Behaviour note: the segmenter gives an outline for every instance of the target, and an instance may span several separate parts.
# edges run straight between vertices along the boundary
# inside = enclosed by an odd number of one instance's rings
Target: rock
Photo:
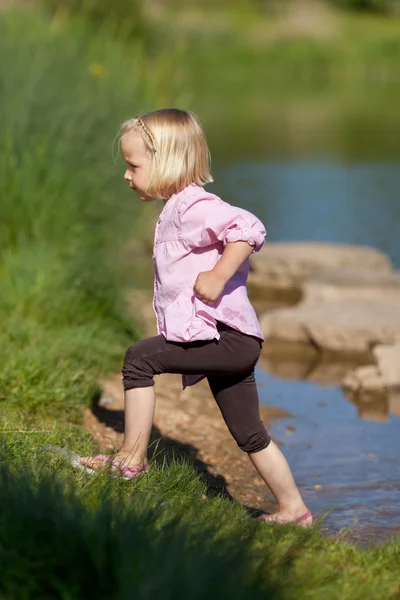
[[[267,372],[276,377],[281,379],[296,380],[294,381],[307,379],[310,369],[310,365],[304,362],[295,359],[287,360],[275,360],[270,357],[262,357],[262,353],[258,364]]]
[[[314,304],[302,303],[294,307],[280,309],[264,313],[260,319],[261,328],[266,339],[275,339],[303,343],[308,341],[321,349],[337,352],[356,353],[368,353],[375,344],[393,344],[400,335],[400,313],[397,302],[384,301],[353,301],[349,301]]]
[[[267,242],[259,252],[251,255],[250,262],[249,286],[253,288],[278,289],[289,289],[300,290],[304,280],[322,269],[332,268],[337,269],[356,269],[362,264],[362,268],[381,273],[391,273],[392,265],[387,255],[373,248],[349,245],[304,242],[288,243],[271,243]]]
[[[322,360],[316,364],[314,369],[309,374],[307,378],[308,381],[316,383],[323,386],[337,385],[341,383],[344,377],[351,367],[351,363],[347,362],[337,362],[330,360]]]
[[[285,309],[278,309],[262,314],[259,320],[264,337],[267,339],[298,343],[310,343],[310,337],[306,328],[306,324],[309,311],[303,308],[296,307]]]
[[[389,402],[387,390],[374,390],[360,389],[356,391],[352,391],[346,387],[344,391],[346,396],[357,408],[358,415],[361,419],[382,422],[389,422]]]
[[[390,345],[378,345],[373,350],[373,354],[377,362],[377,365],[364,366],[348,372],[345,376],[342,382],[343,387],[354,392],[383,392],[392,390],[395,398],[395,390],[400,387],[400,343]],[[396,405],[396,400],[392,402]]]
[[[98,405],[102,407],[107,407],[112,405],[116,403],[116,398],[112,396],[101,396],[101,397],[98,402]]]
[[[373,349],[373,353],[378,365],[378,369],[387,387],[393,387],[400,386],[400,343],[386,346],[380,344]]]
[[[357,405],[358,415],[360,419],[365,420],[383,423],[389,423],[389,412],[388,405],[387,401],[381,398],[375,396],[375,398],[370,396],[366,402],[364,397]]]
[[[308,380],[323,385],[333,385],[340,384],[348,371],[361,365],[364,361],[364,356],[351,357],[352,359],[343,360],[340,356],[328,357],[323,356],[314,346],[308,345],[297,345],[281,342],[265,341],[258,363],[263,369],[276,377],[283,379],[302,380]]]
[[[389,408],[389,412],[394,414],[399,417],[400,417],[400,391],[396,390],[391,392],[388,397]]]
[[[348,269],[326,269],[313,275],[304,282],[302,299],[304,303],[310,304],[314,303],[353,300],[384,300],[397,301],[400,305],[400,272],[381,272],[369,269],[361,268],[363,269],[350,268]]]
[[[277,377],[287,379],[301,380],[307,378],[314,365],[318,362],[318,350],[307,344],[301,345],[269,341],[265,341],[259,360],[259,364],[263,369]]]
[[[380,373],[377,366],[373,365],[368,365],[349,372],[345,377],[342,383],[344,387],[353,391],[379,392],[385,389],[385,382]]]
[[[342,386],[347,390],[352,390],[350,391],[355,392],[359,390],[360,386],[360,381],[356,375],[354,371],[350,371],[345,374],[345,375],[342,382]]]

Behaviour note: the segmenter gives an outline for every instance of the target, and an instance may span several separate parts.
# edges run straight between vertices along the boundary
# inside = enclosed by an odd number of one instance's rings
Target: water
[[[360,420],[357,407],[346,399],[338,386],[322,386],[312,382],[300,382],[280,379],[259,368],[257,372],[261,402],[266,405],[282,407],[293,416],[274,419],[269,429],[273,438],[278,440],[282,450],[288,460],[306,503],[318,518],[330,511],[323,523],[322,529],[336,534],[346,530],[346,538],[369,543],[375,543],[400,532],[400,417],[389,414],[385,423],[371,420]]]
[[[269,241],[295,241],[300,240],[333,242],[368,245],[377,248],[390,256],[396,268],[400,268],[400,238],[398,229],[400,222],[400,162],[355,163],[350,164],[312,160],[299,160],[295,162],[273,162],[269,160],[264,162],[235,162],[217,171],[219,187],[228,201],[248,209],[256,214],[266,226]]]
[[[370,117],[371,127],[363,126],[364,139],[353,139],[352,124],[341,123],[342,136],[352,147],[349,153],[345,143],[335,152],[328,133],[335,129],[329,121],[320,124],[318,146],[308,139],[308,130],[294,127],[295,134],[286,156],[282,143],[275,155],[273,145],[268,142],[263,153],[260,135],[268,139],[268,131],[257,132],[249,128],[247,139],[234,152],[229,148],[229,161],[214,168],[214,190],[229,202],[248,209],[256,214],[266,225],[269,241],[318,241],[360,244],[374,247],[388,254],[396,268],[400,269],[400,155],[382,106],[380,111]],[[306,502],[318,517],[330,510],[321,529],[363,544],[378,543],[400,532],[400,398],[363,401],[358,406],[347,399],[338,384],[340,377],[314,377],[315,381],[301,381],[303,375],[310,379],[307,366],[293,363],[288,367],[279,357],[275,362],[260,361],[257,373],[262,404],[284,408],[293,416],[272,421],[271,434],[279,442],[291,466]],[[258,138],[256,156],[250,154],[251,140]],[[387,137],[380,136],[378,146],[375,138],[380,129]]]

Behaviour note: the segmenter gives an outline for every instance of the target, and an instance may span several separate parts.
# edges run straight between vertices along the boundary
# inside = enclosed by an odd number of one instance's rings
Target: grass
[[[0,594],[2,598],[121,598],[238,598],[284,598],[373,599],[397,599],[400,590],[397,569],[400,551],[398,540],[374,549],[360,550],[345,543],[324,538],[315,530],[259,524],[249,517],[243,507],[220,497],[209,499],[204,481],[195,474],[191,465],[182,459],[160,462],[145,478],[129,483],[76,473],[59,458],[38,451],[34,457],[25,436],[14,434],[1,439],[0,501],[3,508],[0,520],[1,557],[0,566]],[[67,442],[85,451],[89,445],[85,436],[71,430]],[[47,434],[46,443],[60,442],[57,433]],[[37,435],[36,443],[43,441],[43,435]]]
[[[152,27],[161,33],[157,37],[159,46],[179,43],[175,63],[180,69],[192,108],[204,117],[213,156],[219,161],[263,157],[303,158],[322,154],[351,159],[355,156],[369,160],[400,154],[400,146],[392,131],[400,125],[397,107],[400,101],[399,71],[400,35],[400,19],[367,14],[352,14],[330,9],[321,23],[313,21],[312,13],[303,16],[304,29],[293,27],[293,19],[284,15],[254,12],[254,4],[237,2],[229,10],[224,6],[203,8],[201,4],[179,3],[179,11],[168,3],[152,17]],[[326,146],[318,145],[318,140],[324,141]]]
[[[0,267],[0,309],[3,325],[0,335],[0,389],[8,409],[17,405],[20,412],[44,412],[53,416],[79,419],[80,407],[94,391],[100,374],[120,367],[121,349],[137,336],[134,325],[125,315],[122,296],[122,270],[115,266],[132,229],[140,252],[141,227],[144,217],[122,183],[123,165],[113,163],[112,147],[119,123],[146,104],[148,91],[142,84],[142,75],[133,68],[141,56],[140,46],[132,48],[136,53],[128,62],[133,74],[127,79],[128,60],[120,47],[102,36],[90,38],[78,29],[71,38],[69,31],[55,22],[31,15],[3,14],[0,24],[1,52],[6,58],[1,67],[2,103],[0,154],[1,185],[0,242],[2,253]],[[12,73],[5,65],[13,61]]]
[[[298,158],[315,153],[352,159],[356,156],[370,160],[400,154],[400,144],[393,132],[400,124],[398,105],[400,101],[399,71],[400,37],[400,18],[365,13],[353,14],[326,6],[321,19],[311,11],[317,3],[311,3],[309,18],[273,11],[281,2],[272,2],[269,11],[265,3],[236,1],[227,7],[226,3],[211,7],[208,3],[183,3],[179,1],[170,3],[145,3],[141,17],[147,23],[143,30],[143,60],[140,67],[153,96],[150,103],[160,106],[175,104],[190,107],[202,117],[208,136],[213,157],[219,162],[232,161],[240,153],[249,158],[262,156]],[[63,0],[65,24],[75,14],[76,0]],[[120,14],[127,0],[117,0],[114,16]],[[62,15],[59,10],[54,19],[59,22]],[[296,2],[287,2],[287,6],[296,8]],[[127,32],[122,26],[121,35],[124,40]],[[46,3],[54,8],[57,3]]]
[[[184,459],[160,460],[147,477],[129,484],[99,476],[91,478],[75,472],[59,458],[39,450],[43,444],[66,444],[83,455],[94,451],[92,440],[82,427],[82,410],[99,392],[100,376],[119,368],[124,348],[140,334],[126,315],[122,293],[128,284],[137,286],[149,214],[139,211],[121,182],[122,165],[112,163],[111,148],[119,122],[135,113],[172,103],[194,106],[184,43],[150,59],[141,39],[118,40],[103,26],[88,35],[84,22],[69,22],[61,13],[49,19],[41,14],[7,12],[0,16],[0,83],[2,110],[0,118],[0,320],[0,406],[2,426],[0,433],[0,598],[155,598],[272,598],[393,599],[399,596],[398,566],[400,543],[397,539],[378,548],[362,550],[309,531],[256,524],[239,504],[222,498],[208,498],[205,483]],[[126,258],[127,241],[133,237],[134,257]]]

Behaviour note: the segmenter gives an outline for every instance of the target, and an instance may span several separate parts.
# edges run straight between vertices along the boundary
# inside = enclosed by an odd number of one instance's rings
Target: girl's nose
[[[126,170],[125,174],[124,175],[124,179],[129,181],[131,178],[129,171],[130,170]]]

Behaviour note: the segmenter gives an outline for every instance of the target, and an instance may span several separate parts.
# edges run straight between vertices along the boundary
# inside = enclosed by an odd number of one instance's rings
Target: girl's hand
[[[198,275],[193,289],[195,296],[201,300],[206,304],[211,304],[215,302],[223,292],[226,282],[226,281],[219,276],[212,270],[210,271],[202,272]]]

